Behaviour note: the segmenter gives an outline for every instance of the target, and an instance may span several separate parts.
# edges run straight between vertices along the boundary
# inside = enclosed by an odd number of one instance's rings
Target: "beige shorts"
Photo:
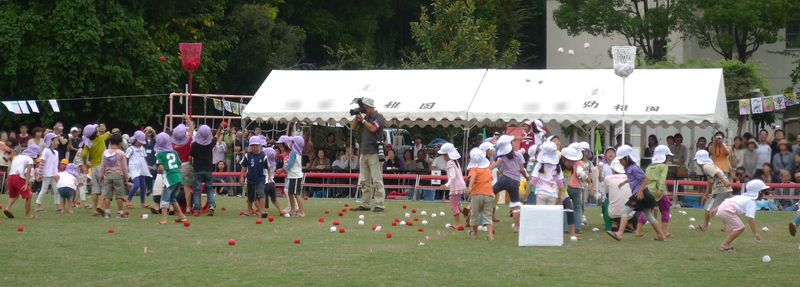
[[[553,197],[545,195],[538,195],[537,193],[536,200],[536,205],[556,205],[557,199],[557,197]]]
[[[102,184],[103,188],[103,199],[125,199],[126,197],[125,185],[126,181],[121,173],[109,173],[104,176],[104,180]]]
[[[181,173],[183,178],[183,182],[187,184],[184,186],[191,186],[191,183],[195,182],[194,181],[194,173],[193,166],[189,163],[185,163],[181,165]]]
[[[494,197],[487,196],[483,195],[477,195],[472,197],[471,198],[471,208],[470,223],[477,225],[493,225],[492,216],[494,206]]]

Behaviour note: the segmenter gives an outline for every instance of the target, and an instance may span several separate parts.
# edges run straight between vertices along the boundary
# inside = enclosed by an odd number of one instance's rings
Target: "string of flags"
[[[16,114],[23,114],[40,113],[39,107],[35,100],[22,100],[20,101],[2,101],[3,104],[9,112]],[[47,100],[52,110],[57,113],[61,111],[60,110],[57,100]]]
[[[739,104],[739,114],[741,115],[758,114],[782,110],[784,110],[788,107],[800,104],[796,93],[789,92],[781,95],[765,96],[738,100]]]
[[[233,114],[240,115],[247,105],[235,102],[224,100],[217,99],[213,99],[214,107],[219,111],[225,111]]]

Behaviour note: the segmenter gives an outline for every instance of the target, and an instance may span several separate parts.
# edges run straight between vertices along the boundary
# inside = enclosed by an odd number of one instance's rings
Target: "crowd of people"
[[[728,224],[731,237],[719,247],[724,251],[732,251],[730,243],[744,228],[733,214],[738,212],[754,218],[756,210],[798,210],[797,200],[765,200],[761,195],[770,183],[792,183],[800,181],[800,134],[791,145],[780,129],[774,131],[772,139],[766,130],[761,130],[756,139],[748,133],[735,137],[731,146],[727,144],[724,133],[718,131],[709,144],[702,136],[692,148],[684,147],[682,134],[667,137],[665,145],[660,145],[656,136],[650,136],[642,159],[617,136],[617,145],[606,148],[601,155],[595,156],[587,142],[580,142],[563,146],[558,136],[550,135],[540,120],[522,123],[523,137],[497,134],[469,149],[466,170],[462,169],[459,150],[451,144],[444,144],[431,156],[421,137],[415,137],[413,146],[402,150],[386,146],[385,160],[378,162],[379,131],[384,120],[376,113],[353,121],[366,133],[358,144],[339,145],[332,133],[315,149],[308,136],[282,136],[274,142],[257,127],[252,132],[239,130],[224,121],[215,131],[208,124],[196,127],[190,118],[170,131],[159,133],[149,126],[126,135],[116,128],[109,131],[103,123],[71,127],[67,134],[60,122],[49,128],[20,126],[18,132],[0,132],[0,169],[8,175],[6,191],[11,198],[3,211],[8,218],[14,217],[11,209],[20,196],[25,202],[25,217],[32,218],[46,209],[45,196],[52,193],[56,211],[73,214],[75,208],[93,209],[94,215],[111,218],[111,201],[116,203],[116,218],[127,218],[125,207],[132,208],[134,197],[139,196],[139,205],[163,216],[159,223],[166,224],[168,215],[178,215],[177,222],[186,220],[186,214],[214,216],[216,195],[223,194],[247,197],[248,215],[265,217],[271,201],[281,216],[304,217],[302,178],[305,170],[337,170],[360,171],[359,187],[364,193],[362,210],[384,211],[382,171],[443,170],[449,179],[444,185],[454,218],[453,228],[469,227],[490,226],[497,221],[496,210],[497,194],[504,190],[507,196],[515,231],[519,231],[519,212],[523,204],[563,205],[566,215],[564,231],[579,239],[586,217],[582,215],[585,205],[602,204],[606,228],[614,239],[621,240],[627,230],[644,237],[643,224],[648,221],[655,231],[654,240],[664,240],[672,236],[669,228],[671,200],[665,181],[674,174],[707,178],[709,184],[701,200],[706,211],[704,222],[697,227],[705,231],[712,216],[719,216]],[[285,174],[285,191],[289,206],[282,210],[277,199],[276,174]],[[214,177],[211,172],[234,172],[240,174],[239,184],[213,188],[214,181],[235,182],[235,177]],[[795,188],[774,189],[778,195],[797,195]],[[741,192],[732,190],[731,183],[747,183]],[[470,201],[469,207],[462,208],[462,198]],[[147,204],[146,196],[152,196],[154,204]]]

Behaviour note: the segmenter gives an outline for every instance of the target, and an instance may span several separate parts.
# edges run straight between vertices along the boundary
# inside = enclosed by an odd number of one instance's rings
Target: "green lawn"
[[[629,236],[622,242],[616,242],[603,233],[594,233],[590,230],[601,222],[598,208],[588,210],[589,226],[584,228],[582,241],[557,248],[519,247],[507,216],[498,224],[497,242],[467,240],[465,232],[444,230],[444,226],[452,217],[427,218],[429,225],[423,226],[417,222],[411,227],[391,227],[390,222],[396,217],[403,217],[402,205],[430,212],[447,211],[446,203],[389,202],[385,214],[366,213],[366,226],[357,226],[357,212],[348,212],[340,219],[337,214],[346,202],[355,207],[355,201],[310,199],[306,201],[307,217],[302,219],[276,218],[275,222],[256,225],[255,218],[238,216],[244,205],[243,198],[219,198],[219,207],[228,209],[214,217],[191,218],[191,227],[174,224],[158,227],[155,216],[145,220],[139,219],[142,209],[133,209],[131,219],[106,221],[83,209],[74,215],[55,214],[51,204],[38,220],[2,219],[0,226],[0,256],[4,263],[0,286],[169,286],[206,283],[211,286],[287,286],[291,285],[358,286],[515,285],[582,286],[711,286],[789,286],[796,285],[800,262],[799,240],[788,235],[785,227],[795,214],[786,212],[758,212],[758,227],[768,226],[772,231],[763,232],[763,243],[755,243],[749,230],[734,243],[737,253],[723,254],[716,250],[724,235],[718,230],[722,222],[714,220],[714,232],[688,231],[689,217],[702,218],[700,210],[688,209],[689,215],[681,215],[673,209],[673,238],[663,243]],[[345,234],[330,233],[329,228],[335,218],[347,229]],[[761,257],[768,254],[773,258],[770,264],[761,263]],[[372,224],[382,225],[383,232],[372,232]],[[14,210],[19,218],[24,213],[19,203]],[[233,248],[226,243],[233,237],[239,242]],[[115,234],[106,233],[109,226],[117,229]],[[295,237],[303,240],[301,245],[292,244]],[[326,224],[318,223],[319,216],[325,216]],[[19,225],[25,225],[25,232],[16,232]],[[393,232],[394,238],[386,239],[385,232]],[[330,216],[322,214],[325,209],[331,210]],[[499,214],[507,214],[507,209],[502,207]],[[418,233],[418,227],[425,227],[424,233]],[[153,250],[145,254],[145,247]]]

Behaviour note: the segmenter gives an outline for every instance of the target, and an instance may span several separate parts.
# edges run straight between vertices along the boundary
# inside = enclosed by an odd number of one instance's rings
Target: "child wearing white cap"
[[[665,163],[668,156],[672,156],[672,154],[666,145],[657,145],[654,149],[650,165],[646,169],[645,173],[647,177],[646,185],[653,195],[658,204],[658,209],[661,219],[661,226],[665,237],[671,237],[672,235],[668,230],[670,220],[671,204],[669,196],[664,196],[667,192],[666,180],[668,172],[668,167]],[[638,217],[638,223],[635,234],[638,238],[643,236],[642,227],[646,221],[645,215],[641,214]],[[656,210],[653,209],[654,217]]]
[[[575,237],[580,238],[576,231],[576,220],[580,220],[575,215],[575,205],[580,204],[574,201],[566,189],[564,189],[565,183],[565,178],[558,160],[556,146],[554,142],[543,143],[539,158],[543,164],[541,168],[534,171],[533,175],[537,188],[537,205],[554,205],[559,204],[563,205],[566,219],[567,229],[570,235]],[[579,151],[570,147],[562,149],[563,163],[564,170],[574,171],[580,161],[581,155]],[[548,172],[549,164],[555,162],[555,167],[552,171]],[[548,176],[551,180],[547,180]],[[555,193],[552,192],[555,188]]]
[[[731,184],[727,177],[722,170],[715,165],[706,150],[698,150],[695,155],[695,160],[709,180],[702,201],[704,205],[705,213],[705,219],[703,225],[697,227],[703,231],[706,231],[712,215],[711,211],[718,208],[723,201],[731,196],[732,192]]]
[[[755,219],[756,209],[756,205],[755,201],[763,197],[762,192],[770,188],[761,180],[751,180],[746,185],[746,190],[744,194],[725,199],[712,213],[716,213],[716,216],[723,220],[726,225],[730,227],[727,231],[727,237],[720,245],[719,250],[723,252],[735,252],[735,249],[730,244],[743,233],[745,226],[737,214],[744,214],[748,219],[748,224],[754,236],[756,241],[761,241],[761,236],[756,227]]]
[[[512,142],[515,139],[511,136],[503,135],[498,140],[496,147],[498,158],[494,163],[490,165],[490,170],[498,166],[502,172],[502,176],[499,176],[497,182],[493,187],[494,194],[505,191],[509,194],[510,200],[509,205],[514,222],[514,230],[516,234],[519,230],[519,213],[522,205],[519,198],[519,189],[521,179],[529,179],[528,173],[524,166],[525,162],[521,153],[513,151]]]
[[[461,196],[467,188],[463,178],[463,173],[458,161],[461,157],[452,143],[444,143],[441,147],[438,154],[442,155],[447,163],[446,172],[447,170],[448,181],[441,187],[449,189],[449,201],[452,213],[454,217],[454,228],[461,226],[460,213],[461,215],[460,204]]]
[[[622,238],[625,231],[625,227],[630,219],[634,216],[637,211],[645,215],[647,219],[651,224],[655,231],[657,236],[652,239],[659,241],[664,241],[665,237],[662,231],[659,223],[652,214],[652,210],[657,204],[652,194],[647,187],[648,178],[638,165],[639,158],[628,145],[622,145],[617,149],[616,158],[625,169],[627,180],[619,185],[620,189],[626,183],[630,185],[632,194],[623,208],[619,227],[617,232],[607,231],[607,234],[619,242]]]
[[[470,162],[467,167],[470,179],[469,186],[466,191],[471,204],[471,216],[468,222],[472,222],[472,239],[477,239],[478,226],[482,225],[488,227],[488,240],[494,240],[494,232],[492,216],[494,208],[494,194],[492,188],[492,171],[489,169],[490,163],[485,154],[480,148],[475,148],[470,151]]]

